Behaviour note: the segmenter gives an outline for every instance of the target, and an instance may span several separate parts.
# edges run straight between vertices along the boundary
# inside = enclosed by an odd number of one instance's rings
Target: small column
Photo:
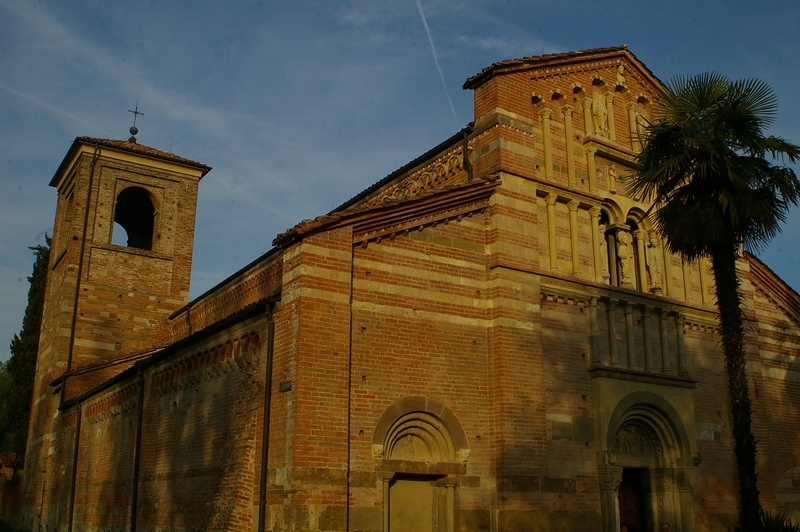
[[[700,257],[698,260],[698,265],[700,278],[701,294],[701,303],[705,306],[709,305],[709,292],[708,273],[709,267],[707,259],[704,257]]]
[[[610,256],[607,262],[609,266],[609,284],[613,284],[615,283],[620,284],[620,278],[619,276],[616,252],[617,246],[616,235],[614,231],[606,232],[607,242],[607,252],[613,251],[614,252],[613,256]]]
[[[556,230],[555,223],[555,205],[557,198],[556,194],[550,193],[545,198],[547,210],[548,234],[550,269],[553,270],[557,270]]]
[[[619,357],[616,334],[616,325],[614,317],[614,311],[618,300],[613,299],[609,299],[607,303],[608,330],[609,336],[609,345],[611,360],[611,367],[620,367],[621,365]]]
[[[542,129],[545,165],[545,178],[551,180],[554,178],[553,171],[552,141],[551,136],[551,123],[550,125],[552,111],[548,108],[545,108],[540,111],[540,115],[542,120]]]
[[[646,258],[646,253],[645,249],[647,237],[646,231],[639,229],[634,232],[635,245],[636,249],[638,269],[637,274],[639,278],[639,289],[642,291],[648,291],[648,285],[646,265],[647,265]]]
[[[658,310],[660,322],[660,340],[661,346],[662,368],[662,373],[670,373],[672,372],[667,333],[667,313],[665,309],[661,308]]]
[[[651,343],[650,326],[650,321],[652,308],[646,305],[643,309],[643,337],[645,353],[645,371],[654,371],[655,369],[652,345]]]
[[[590,297],[589,302],[590,338],[590,343],[592,351],[591,356],[591,361],[592,365],[601,365],[602,361],[600,357],[599,340],[599,328],[597,310],[598,297]]]
[[[594,206],[590,211],[590,222],[593,229],[592,234],[593,257],[594,265],[594,279],[598,282],[603,282],[603,275],[604,265],[602,251],[600,245],[605,246],[605,241],[604,236],[605,230],[605,226],[599,224],[601,210]]]
[[[632,150],[637,154],[641,149],[641,143],[639,137],[636,118],[637,104],[634,102],[629,102],[626,106],[628,114],[629,127],[630,133]]]
[[[668,297],[673,296],[675,292],[674,283],[674,278],[672,258],[672,254],[662,247],[664,256],[664,263],[665,291],[664,295]]]
[[[616,141],[615,127],[614,112],[614,108],[613,104],[615,96],[614,92],[607,92],[606,95],[607,117],[608,125],[608,129],[609,139],[612,141]]]
[[[454,492],[455,484],[449,483],[445,485],[446,491],[447,516],[446,531],[449,532],[454,532],[455,530],[454,520],[455,512]]]
[[[572,260],[572,274],[575,276],[580,276],[579,265],[579,240],[578,225],[577,212],[579,205],[579,201],[573,200],[568,203],[569,213],[571,250]]]
[[[587,159],[587,166],[588,174],[589,188],[591,192],[597,192],[596,165],[595,160],[596,148],[587,148],[585,151]]]
[[[574,108],[568,105],[563,107],[562,112],[564,116],[565,140],[565,146],[567,163],[568,177],[568,182],[570,187],[577,187],[575,164],[575,161],[573,139],[574,134],[573,127],[573,114]]]
[[[593,102],[592,98],[587,97],[582,100],[583,113],[584,119],[584,129],[586,135],[591,135],[594,133],[592,108]]]
[[[688,376],[688,371],[686,366],[685,353],[685,340],[684,327],[685,319],[683,315],[679,313],[675,313],[676,340],[678,363],[678,374],[682,376]]]
[[[389,490],[391,478],[384,477],[382,482],[383,490],[383,530],[386,531],[391,530],[389,529],[390,521],[390,511],[389,507],[390,501],[390,495]]]
[[[623,302],[626,328],[626,342],[628,362],[628,368],[632,369],[636,367],[635,347],[634,336],[633,311],[633,305],[628,301]]]
[[[691,290],[691,269],[689,264],[683,259],[681,259],[682,265],[683,280],[684,292],[684,297],[685,301],[689,302],[693,301]]]

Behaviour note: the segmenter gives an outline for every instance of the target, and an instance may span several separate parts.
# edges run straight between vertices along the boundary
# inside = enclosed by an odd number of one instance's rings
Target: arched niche
[[[466,435],[461,424],[453,412],[443,403],[433,398],[421,396],[411,396],[398,401],[386,409],[377,423],[373,438],[373,457],[384,462],[381,469],[410,473],[435,473],[440,472],[445,474],[462,473],[469,455]]]

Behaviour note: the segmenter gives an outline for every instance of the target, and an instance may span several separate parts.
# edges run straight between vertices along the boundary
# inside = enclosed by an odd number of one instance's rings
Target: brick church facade
[[[635,171],[638,136],[662,85],[625,46],[496,62],[465,82],[474,93],[474,123],[325,216],[302,222],[275,238],[273,249],[193,301],[188,300],[197,191],[208,166],[132,142],[77,137],[52,180],[58,200],[18,525],[27,530],[512,531],[542,530],[655,531],[667,522],[672,532],[727,530],[735,520],[736,491],[723,359],[718,342],[713,279],[707,261],[688,263],[669,253],[645,216],[648,206],[630,196],[623,181]],[[740,261],[760,487],[765,507],[800,515],[800,297],[757,258],[744,253]]]

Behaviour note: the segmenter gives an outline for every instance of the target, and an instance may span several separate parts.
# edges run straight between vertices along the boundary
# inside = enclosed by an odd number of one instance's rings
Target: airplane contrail
[[[448,92],[443,72],[438,60],[437,54],[432,37],[420,0],[415,0],[425,29],[430,45],[435,64],[439,74],[444,92],[450,108],[456,127],[460,125],[453,103]]]

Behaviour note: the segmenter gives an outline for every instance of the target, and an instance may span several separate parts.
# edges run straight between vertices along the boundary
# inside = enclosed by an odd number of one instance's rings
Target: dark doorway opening
[[[622,480],[619,487],[618,494],[620,517],[620,530],[630,532],[645,532],[647,525],[646,504],[648,480],[647,469],[643,468],[623,468],[622,475]]]

